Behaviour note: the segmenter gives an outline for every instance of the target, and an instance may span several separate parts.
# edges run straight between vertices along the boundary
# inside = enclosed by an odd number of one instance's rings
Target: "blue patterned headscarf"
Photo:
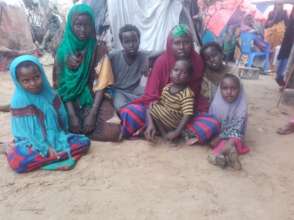
[[[55,91],[51,87],[47,79],[42,66],[38,59],[34,56],[30,55],[22,55],[13,60],[10,66],[10,74],[15,86],[15,90],[11,100],[11,106],[12,110],[18,110],[32,106],[38,109],[44,116],[44,125],[46,136],[42,131],[42,126],[37,115],[32,114],[24,115],[12,115],[11,123],[13,136],[17,142],[25,146],[32,146],[35,150],[39,151],[42,156],[46,156],[48,152],[48,147],[54,148],[57,152],[66,151],[69,149],[66,132],[68,128],[68,122],[67,113],[62,103],[61,104],[58,109],[54,109],[53,102],[57,96]],[[42,83],[42,89],[40,93],[36,94],[31,93],[24,89],[18,80],[16,70],[18,65],[27,61],[31,62],[38,67],[41,75]],[[59,123],[63,123],[61,128]]]

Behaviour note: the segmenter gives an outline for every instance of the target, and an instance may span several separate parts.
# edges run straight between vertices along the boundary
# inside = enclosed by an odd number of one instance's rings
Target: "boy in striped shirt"
[[[153,141],[156,133],[158,130],[162,137],[169,141],[173,141],[179,137],[187,124],[194,114],[194,94],[192,90],[188,87],[188,83],[191,75],[193,72],[193,67],[190,61],[185,59],[180,59],[176,61],[176,62],[171,72],[170,77],[171,83],[167,84],[163,89],[161,96],[158,102],[152,103],[147,111],[147,127],[145,133],[146,140]]]

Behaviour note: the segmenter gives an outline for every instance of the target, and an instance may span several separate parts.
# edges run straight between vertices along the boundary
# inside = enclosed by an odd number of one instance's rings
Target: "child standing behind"
[[[145,136],[147,140],[153,141],[157,130],[159,131],[161,136],[165,138],[166,140],[173,141],[180,136],[182,132],[194,113],[194,94],[192,90],[188,87],[188,83],[193,70],[191,62],[185,59],[180,59],[176,61],[170,75],[171,83],[167,84],[163,89],[161,96],[158,102],[152,104],[147,111],[147,128],[145,132]]]
[[[235,169],[241,169],[241,164],[238,157],[239,154],[243,154],[248,152],[249,148],[244,145],[244,137],[246,128],[247,120],[247,103],[245,93],[239,79],[234,75],[230,74],[226,74],[222,80],[218,88],[209,110],[209,114],[215,116],[222,124],[221,128],[221,132],[217,138],[212,141],[212,145],[214,148],[208,158],[211,163],[218,166],[224,167],[228,165]]]

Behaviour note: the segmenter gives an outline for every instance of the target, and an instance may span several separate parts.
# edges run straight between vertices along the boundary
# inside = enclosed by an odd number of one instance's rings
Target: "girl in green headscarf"
[[[59,94],[66,106],[69,114],[69,120],[70,130],[75,133],[82,133],[81,124],[81,115],[85,108],[92,106],[93,100],[91,90],[91,73],[94,68],[96,43],[94,23],[94,15],[91,7],[86,4],[79,4],[73,6],[69,12],[63,38],[57,51],[53,76],[54,85],[57,89],[58,94]]]

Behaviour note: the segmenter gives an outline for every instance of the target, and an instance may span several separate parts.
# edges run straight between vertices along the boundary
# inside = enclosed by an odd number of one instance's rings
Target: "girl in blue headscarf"
[[[15,85],[15,90],[11,102],[11,110],[12,116],[11,123],[14,139],[13,143],[9,144],[6,150],[7,159],[12,169],[19,173],[28,172],[40,168],[51,170],[64,170],[73,168],[76,162],[88,149],[90,145],[89,139],[83,135],[74,134],[68,133],[68,122],[67,113],[60,99],[50,85],[46,77],[42,66],[36,57],[29,55],[23,55],[14,59],[10,66],[10,71],[11,77]]]

